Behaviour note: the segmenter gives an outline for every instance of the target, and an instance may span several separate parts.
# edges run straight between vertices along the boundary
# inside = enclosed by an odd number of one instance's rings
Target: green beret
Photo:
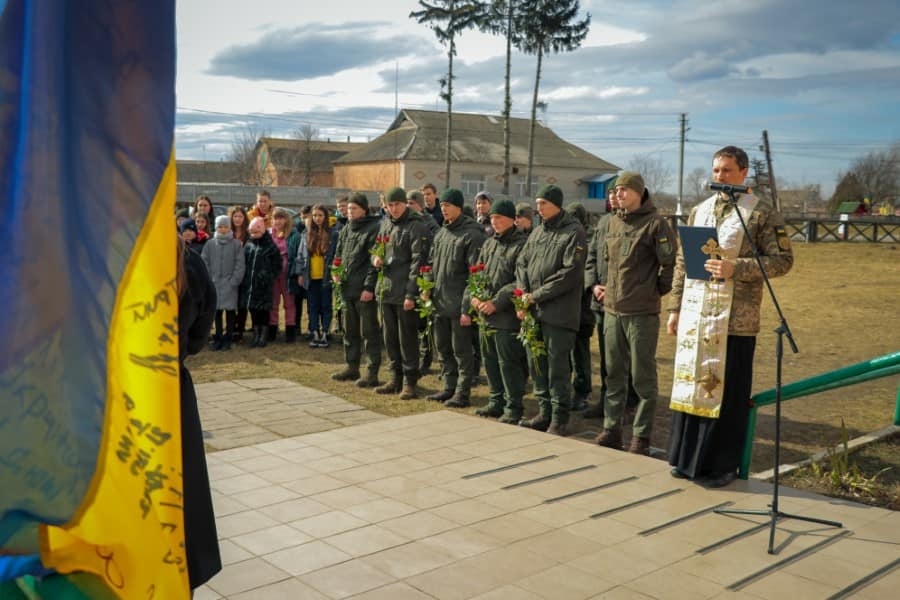
[[[537,198],[542,198],[552,203],[561,208],[563,203],[563,192],[559,187],[552,185],[547,185],[540,189],[536,197]]]

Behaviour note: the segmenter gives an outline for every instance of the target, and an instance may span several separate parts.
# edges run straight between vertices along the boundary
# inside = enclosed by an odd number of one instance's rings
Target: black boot
[[[287,325],[285,331],[285,343],[292,344],[296,342],[297,326],[295,325]]]
[[[262,348],[266,346],[268,342],[268,338],[269,330],[271,330],[271,326],[267,327],[263,325],[258,327],[259,333],[258,332],[259,338],[257,342],[256,347]]]
[[[252,348],[256,348],[259,344],[260,330],[258,326],[252,326],[252,339],[249,345]]]
[[[266,342],[273,342],[277,339],[278,326],[276,325],[268,325]]]

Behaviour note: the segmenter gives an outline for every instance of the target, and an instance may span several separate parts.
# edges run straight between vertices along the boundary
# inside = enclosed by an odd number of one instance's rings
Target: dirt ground
[[[788,383],[900,350],[900,245],[867,243],[823,243],[815,244],[795,244],[795,264],[790,274],[773,280],[773,288],[800,352],[793,354],[785,347],[783,381]],[[401,415],[440,409],[440,405],[425,401],[401,401],[394,397],[386,398],[346,383],[332,382],[329,375],[343,366],[343,355],[339,340],[327,349],[311,349],[302,339],[295,345],[286,345],[280,339],[262,350],[237,346],[229,352],[203,352],[187,361],[196,383],[251,377],[281,377],[330,392],[384,414]],[[841,441],[841,419],[845,422],[850,439],[891,424],[900,380],[895,376],[784,402],[782,424],[782,463],[796,462]],[[754,392],[771,388],[775,385],[777,320],[772,302],[766,297],[762,310],[762,330],[758,336],[754,366]],[[667,447],[670,415],[667,405],[672,379],[674,339],[662,332],[658,352],[659,396],[652,446]],[[750,471],[762,471],[773,467],[774,406],[760,410]],[[602,426],[599,421],[575,418],[571,424],[575,434],[588,437]],[[433,373],[419,382],[424,394],[439,390],[440,383]],[[473,404],[478,406],[486,401],[487,388],[482,384],[473,390]],[[533,401],[526,408],[534,410]],[[596,354],[596,337],[592,341]]]

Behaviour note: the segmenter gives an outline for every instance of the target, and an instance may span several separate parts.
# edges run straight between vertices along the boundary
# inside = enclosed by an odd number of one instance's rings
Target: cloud
[[[422,48],[422,39],[414,36],[393,34],[385,37],[380,35],[381,29],[389,29],[389,24],[369,21],[348,23],[339,26],[316,23],[290,29],[276,29],[265,32],[264,37],[252,43],[227,47],[213,57],[206,72],[212,75],[228,76],[251,80],[297,81],[329,76],[351,69],[366,68],[414,54]]]
[[[736,68],[719,56],[711,56],[699,52],[676,63],[667,70],[669,77],[675,82],[718,79],[737,72]]]

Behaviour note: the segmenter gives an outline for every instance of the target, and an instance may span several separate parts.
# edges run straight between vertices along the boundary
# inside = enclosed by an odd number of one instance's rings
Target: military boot
[[[595,443],[601,446],[619,450],[623,449],[622,433],[621,429],[617,428],[615,429],[605,429],[594,439]]]
[[[465,408],[471,405],[470,404],[469,398],[467,395],[459,393],[455,393],[452,397],[444,402],[444,406],[451,408]]]
[[[549,413],[542,410],[539,413],[530,419],[522,419],[519,423],[520,426],[544,432],[547,431],[551,423],[551,417]]]
[[[407,374],[405,378],[406,383],[402,388],[400,396],[400,399],[405,400],[409,400],[418,398],[418,392],[416,388],[418,377],[414,375]]]
[[[390,381],[374,389],[377,394],[396,394],[401,392],[402,388],[402,373],[393,373]]]
[[[508,408],[504,410],[503,415],[499,417],[498,422],[506,424],[516,425],[521,421],[523,412],[521,408],[513,409]]]
[[[643,437],[633,436],[631,439],[628,452],[642,455],[649,456],[650,452],[650,437]]]
[[[497,418],[503,415],[504,411],[503,406],[497,403],[489,402],[489,403],[476,409],[475,413],[477,416],[489,418]]]
[[[378,380],[378,369],[371,369],[371,368],[367,371],[367,375],[356,380],[355,383],[356,386],[362,388],[373,388],[379,386],[380,382]]]
[[[344,369],[331,375],[331,379],[337,381],[354,381],[360,377],[360,372],[358,367],[347,365]]]

